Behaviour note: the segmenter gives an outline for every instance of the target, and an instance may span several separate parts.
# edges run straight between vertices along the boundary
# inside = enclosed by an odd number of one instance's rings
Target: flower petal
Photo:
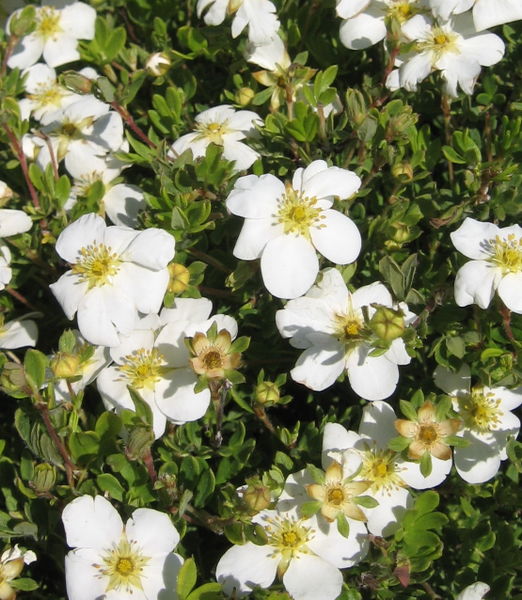
[[[494,266],[482,260],[471,260],[462,266],[457,273],[455,280],[454,289],[455,301],[457,305],[463,307],[474,303],[483,309],[488,308],[497,287],[499,278],[501,274],[500,270]]]
[[[123,523],[118,513],[111,503],[102,496],[91,497],[87,495],[83,495],[70,502],[63,511],[62,516],[68,546],[102,550],[118,543],[123,531]]]
[[[290,595],[296,600],[317,600],[319,597],[322,600],[335,600],[339,595],[341,591],[343,579],[341,572],[330,563],[317,556],[309,554],[301,554],[296,558],[291,560],[288,568],[283,577],[283,582]]]
[[[259,586],[263,588],[268,588],[275,578],[279,558],[274,555],[274,548],[269,545],[256,545],[248,541],[246,544],[232,547],[226,551],[219,561],[216,568],[216,580],[222,584],[224,593],[231,596],[235,590],[242,595],[251,591],[254,587]]]
[[[355,223],[349,218],[336,210],[329,209],[321,212],[321,219],[318,226],[314,226],[310,228],[310,234],[312,242],[317,250],[331,262],[342,265],[354,262],[357,258],[361,249],[361,235]]]
[[[140,508],[133,512],[131,518],[127,521],[125,529],[129,542],[135,541],[142,550],[144,554],[152,557],[165,555],[171,552],[179,542],[180,536],[167,514],[152,509],[144,508]]]

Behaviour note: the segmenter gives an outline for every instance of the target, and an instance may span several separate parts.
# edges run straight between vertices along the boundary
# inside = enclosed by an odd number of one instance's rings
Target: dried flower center
[[[100,287],[107,284],[112,284],[112,279],[118,272],[121,261],[116,253],[112,252],[112,249],[104,244],[98,244],[94,243],[80,249],[79,254],[78,262],[71,267],[72,272],[78,274],[81,280],[88,282],[89,288]]]
[[[137,389],[153,389],[158,381],[162,378],[165,362],[164,356],[155,348],[149,349],[141,348],[123,358],[123,364],[116,368],[122,373],[129,382],[131,386]]]
[[[502,411],[500,407],[501,400],[495,397],[493,392],[484,393],[484,388],[480,387],[474,387],[469,395],[458,398],[459,412],[463,419],[466,427],[473,431],[481,433],[486,433],[497,429],[501,423]]]
[[[202,358],[205,365],[208,369],[212,369],[221,368],[223,365],[223,360],[222,356],[220,352],[214,349],[210,349]]]
[[[434,425],[420,425],[419,430],[417,437],[421,442],[430,447],[434,442],[438,440],[439,436],[437,429]]]
[[[38,11],[37,18],[38,21],[36,29],[36,33],[37,33],[46,40],[53,38],[57,34],[63,31],[60,25],[60,12],[51,7],[43,7]]]
[[[398,473],[398,468],[396,462],[396,453],[390,450],[366,450],[363,455],[362,467],[360,473],[361,478],[370,482],[370,491],[374,493],[382,490],[384,492],[389,494],[400,487],[404,487],[404,483]]]
[[[334,487],[328,490],[327,497],[327,502],[335,506],[339,506],[345,501],[345,496],[342,487]]]
[[[503,274],[522,272],[522,238],[518,237],[514,234],[509,234],[506,239],[498,236],[494,239],[490,240],[488,245],[491,253],[489,261],[501,269]]]
[[[132,594],[135,588],[143,590],[141,579],[143,570],[146,565],[150,561],[150,557],[146,557],[137,546],[135,542],[129,542],[124,535],[118,545],[107,552],[103,558],[103,565],[92,565],[100,571],[100,576],[104,576],[110,578],[105,591],[115,590]]]
[[[278,211],[275,217],[277,222],[283,225],[284,233],[300,235],[308,239],[310,238],[309,230],[311,226],[324,227],[319,222],[324,218],[322,214],[322,209],[317,206],[318,199],[315,197],[310,198],[305,196],[300,192],[295,190],[288,184],[285,192],[278,202]]]

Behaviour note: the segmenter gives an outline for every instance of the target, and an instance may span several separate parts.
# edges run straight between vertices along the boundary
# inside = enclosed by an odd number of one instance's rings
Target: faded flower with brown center
[[[211,330],[205,334],[198,331],[189,341],[189,345],[192,355],[190,362],[192,368],[196,374],[205,376],[209,379],[225,378],[226,372],[237,369],[240,364],[241,353],[233,350],[230,332],[225,329],[221,329],[215,336]]]
[[[451,458],[451,449],[447,442],[446,438],[455,434],[461,428],[461,421],[458,419],[437,420],[436,410],[432,403],[427,401],[419,409],[417,415],[417,421],[398,419],[395,422],[395,427],[399,434],[412,440],[409,445],[408,452],[408,457],[415,460],[420,459],[427,452],[438,459],[447,460]]]
[[[321,513],[330,523],[336,519],[338,514],[343,513],[345,516],[355,520],[366,521],[366,516],[359,506],[354,502],[354,498],[365,492],[370,487],[370,482],[364,481],[350,481],[343,478],[343,468],[338,462],[334,461],[327,467],[323,484],[315,483],[307,485],[306,488],[308,495],[321,503]]]

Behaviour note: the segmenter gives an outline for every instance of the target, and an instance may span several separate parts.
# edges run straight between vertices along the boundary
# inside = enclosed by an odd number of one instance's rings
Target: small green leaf
[[[101,491],[109,494],[113,498],[118,501],[122,501],[125,490],[115,476],[109,473],[104,473],[97,476],[96,482]]]
[[[426,450],[420,460],[420,469],[421,473],[424,477],[428,477],[432,471],[432,459],[431,454]]]
[[[397,452],[401,452],[409,446],[411,442],[411,439],[402,436],[398,436],[391,439],[388,443],[388,448]]]
[[[374,508],[379,505],[379,502],[374,498],[370,496],[365,495],[363,496],[357,496],[353,497],[353,502],[357,504],[366,508]]]
[[[325,475],[324,471],[312,464],[308,464],[306,468],[308,472],[311,476],[314,482],[320,485],[324,484],[325,479]]]
[[[43,385],[45,381],[46,370],[48,363],[48,359],[44,353],[34,349],[28,349],[24,357],[24,368],[27,381],[34,391],[38,391]]]
[[[342,536],[346,538],[349,536],[350,530],[349,523],[344,513],[343,512],[339,512],[336,517],[337,528],[339,532]]]
[[[312,501],[305,502],[299,506],[299,512],[302,517],[308,518],[314,515],[321,509],[322,505],[323,504],[319,501],[314,500]]]
[[[401,411],[406,418],[411,421],[417,421],[418,419],[417,412],[414,407],[411,403],[404,400],[400,400],[400,407]]]
[[[207,583],[197,588],[190,594],[186,600],[222,600],[223,596],[221,585],[218,583]]]
[[[191,557],[186,560],[179,571],[177,579],[176,590],[179,600],[185,600],[195,586],[197,579],[197,568],[194,559]]]

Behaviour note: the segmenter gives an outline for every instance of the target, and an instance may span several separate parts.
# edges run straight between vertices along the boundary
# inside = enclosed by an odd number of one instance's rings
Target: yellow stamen
[[[89,288],[98,287],[112,283],[112,279],[119,271],[120,260],[117,254],[111,251],[113,250],[104,244],[94,243],[80,249],[79,254],[79,258],[76,264],[72,265],[72,272],[78,274],[82,280],[89,284]]]

